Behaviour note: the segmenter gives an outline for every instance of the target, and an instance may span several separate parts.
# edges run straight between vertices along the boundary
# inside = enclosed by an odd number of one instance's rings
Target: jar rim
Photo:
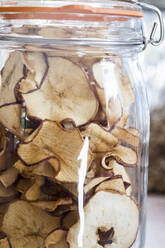
[[[134,17],[138,17],[140,18],[144,16],[143,12],[134,10],[129,10],[121,9],[115,8],[117,9],[99,8],[94,7],[87,5],[76,5],[72,4],[74,5],[70,5],[59,7],[27,7],[29,6],[23,7],[19,6],[5,7],[0,7],[0,12],[51,12],[64,12],[75,13],[94,14],[113,15],[125,16]]]
[[[0,5],[0,14],[3,19],[57,19],[61,19],[65,18],[71,20],[73,17],[73,20],[96,21],[111,21],[117,20],[124,21],[126,17],[129,18],[133,17],[140,18],[145,17],[140,7],[134,2],[130,1],[126,2],[121,1],[109,1],[104,3],[99,3],[100,1],[93,2],[93,1],[81,1],[75,2],[70,0],[68,1],[51,1],[54,4],[50,4],[50,1],[45,1],[42,6],[42,1],[30,1],[15,1],[12,3],[9,1]],[[111,18],[113,15],[113,19]]]

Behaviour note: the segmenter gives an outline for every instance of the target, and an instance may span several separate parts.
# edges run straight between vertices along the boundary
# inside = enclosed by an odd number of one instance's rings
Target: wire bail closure
[[[162,14],[160,10],[156,7],[152,5],[144,3],[141,2],[141,3],[138,2],[137,4],[141,6],[141,7],[146,9],[153,10],[156,14],[157,15],[159,20],[159,24],[156,22],[154,22],[153,27],[149,38],[148,40],[145,36],[144,39],[144,46],[143,51],[147,46],[148,44],[152,44],[154,46],[159,46],[162,42],[164,39],[164,23]],[[155,35],[157,31],[159,25],[160,27],[160,36],[158,40],[157,38],[156,40]]]

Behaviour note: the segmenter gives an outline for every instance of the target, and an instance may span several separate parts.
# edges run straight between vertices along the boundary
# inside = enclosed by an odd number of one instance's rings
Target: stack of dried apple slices
[[[102,247],[109,248],[129,248],[135,242],[139,223],[139,212],[137,204],[132,198],[132,183],[125,167],[136,168],[138,159],[138,148],[140,144],[140,132],[134,127],[126,127],[129,119],[128,107],[135,102],[135,95],[129,79],[122,71],[122,63],[121,58],[110,55],[98,56],[59,56],[59,50],[52,53],[48,52],[15,51],[10,54],[1,72],[0,123],[0,201],[3,207],[0,211],[0,246],[6,248],[10,247],[15,248],[51,248],[55,247],[62,248],[76,248],[80,246],[80,239],[84,248]],[[87,152],[86,177],[84,183],[84,231],[82,237],[79,237],[82,224],[79,215],[78,201],[80,196],[77,188],[80,180],[79,170],[81,162],[79,158],[86,136],[89,141],[89,148]],[[13,148],[16,140],[16,149]]]

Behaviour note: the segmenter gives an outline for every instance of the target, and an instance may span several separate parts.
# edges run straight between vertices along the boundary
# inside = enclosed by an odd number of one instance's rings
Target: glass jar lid
[[[24,1],[16,0],[13,1],[9,0],[2,0],[0,4],[0,35],[7,34],[7,30],[10,31],[9,35],[11,38],[14,34],[10,30],[9,25],[13,25],[18,26],[22,24],[20,23],[24,21],[24,25],[32,24],[36,23],[42,26],[49,24],[50,25],[55,25],[60,27],[62,25],[68,28],[68,32],[71,32],[70,27],[73,31],[74,26],[76,31],[70,40],[74,41],[78,39],[84,40],[88,37],[90,41],[101,41],[117,44],[122,44],[126,45],[130,44],[135,45],[145,45],[149,43],[158,45],[162,40],[164,35],[162,26],[163,26],[160,12],[156,7],[152,6],[158,15],[161,26],[160,39],[154,42],[154,34],[157,27],[156,27],[155,23],[149,40],[145,39],[142,25],[142,19],[144,16],[143,7],[151,8],[151,5],[147,5],[137,2],[139,1],[114,0],[108,1],[110,0],[78,0],[64,0],[60,1],[50,0],[22,0]],[[57,34],[56,40],[62,39],[63,41],[67,39],[68,41],[68,37],[58,37]],[[101,33],[95,37],[94,30]],[[83,27],[86,34],[82,35]],[[49,37],[48,38],[53,39],[56,37]],[[4,27],[8,27],[8,30]]]
[[[7,0],[8,1],[1,1],[0,7],[0,11],[4,18],[9,19],[28,19],[32,18],[32,12],[33,14],[33,19],[67,19],[71,20],[100,21],[106,21],[119,20],[117,16],[124,17],[135,17],[140,18],[144,16],[144,15],[140,6],[136,5],[134,1],[109,1],[105,0],[101,2],[100,0],[92,1],[94,0],[86,1],[67,1],[69,0],[61,1],[52,1],[46,0],[42,1],[34,1],[28,0],[20,1],[16,0],[12,2]],[[120,18],[120,20],[125,20],[125,19]]]

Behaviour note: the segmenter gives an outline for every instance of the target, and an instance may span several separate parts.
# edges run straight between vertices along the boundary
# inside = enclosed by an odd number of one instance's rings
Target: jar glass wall
[[[1,80],[0,97],[0,149],[0,244],[15,248],[50,248],[54,247],[87,248],[103,247],[142,248],[144,244],[145,229],[148,153],[149,129],[149,112],[146,93],[143,83],[143,78],[138,61],[138,53],[142,47],[142,36],[141,23],[138,18],[113,19],[109,25],[102,21],[96,28],[93,23],[86,20],[79,27],[77,19],[62,27],[63,21],[34,19],[30,15],[27,19],[18,12],[17,16],[10,18],[6,16],[1,24],[0,57]],[[124,30],[131,36],[127,40]],[[114,39],[109,41],[110,33]],[[117,41],[120,36],[121,40]]]

